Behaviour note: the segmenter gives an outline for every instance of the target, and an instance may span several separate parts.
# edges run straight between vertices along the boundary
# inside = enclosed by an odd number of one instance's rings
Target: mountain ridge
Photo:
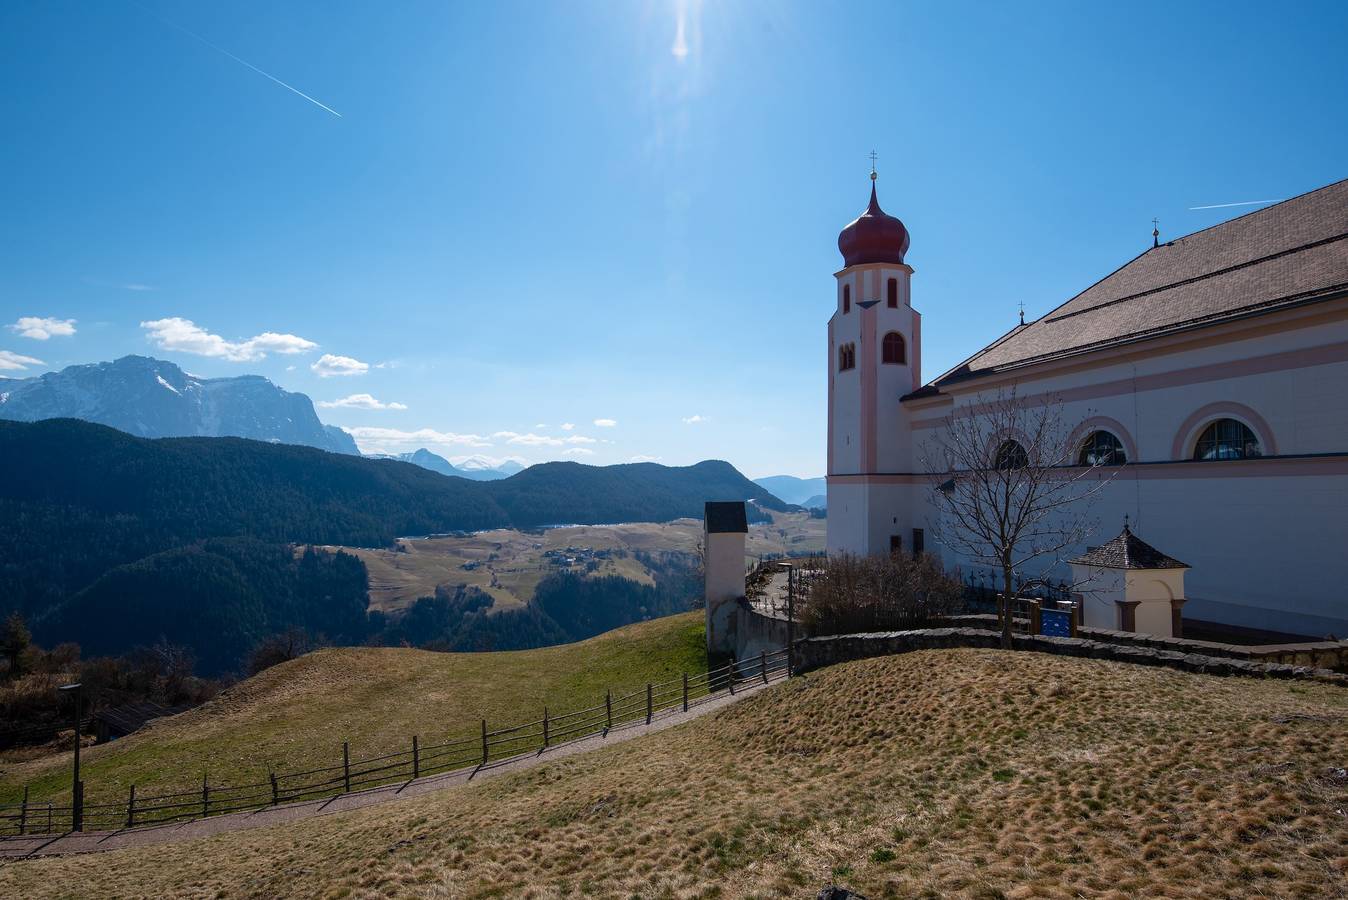
[[[268,602],[265,582],[290,577],[278,561],[249,563],[241,581],[230,559],[262,560],[275,545],[389,546],[400,536],[513,527],[523,529],[570,523],[597,524],[701,517],[704,500],[750,499],[750,518],[765,519],[762,509],[785,510],[788,506],[722,460],[675,468],[646,463],[599,467],[570,462],[541,463],[503,480],[480,482],[444,476],[409,463],[329,453],[313,448],[229,437],[139,438],[113,428],[73,419],[52,419],[31,423],[0,421],[0,519],[13,526],[0,531],[0,614],[17,608],[42,632],[42,622],[93,585],[104,583],[88,600],[101,604],[128,585],[187,617],[200,617],[218,594],[240,610]],[[162,554],[225,539],[247,540],[258,546],[218,545],[207,553]],[[111,580],[103,577],[128,565]]]

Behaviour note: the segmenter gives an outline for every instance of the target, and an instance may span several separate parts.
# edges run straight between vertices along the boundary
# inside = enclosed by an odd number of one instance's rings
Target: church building
[[[936,379],[923,381],[920,294],[914,302],[909,230],[879,205],[873,175],[869,206],[838,237],[844,267],[836,273],[835,309],[828,323],[828,552],[930,551],[969,576],[971,565],[934,541],[933,479],[922,464],[921,446],[956,411],[1011,385],[1020,400],[1053,397],[1074,424],[1079,465],[1104,462],[1114,470],[1089,512],[1101,524],[1090,545],[1113,539],[1127,516],[1138,535],[1188,563],[1184,618],[1311,636],[1348,636],[1348,179],[1180,238],[1153,246],[1040,318],[1020,324]],[[1066,560],[1087,551],[1085,545],[1063,554],[1060,576],[1068,579]]]

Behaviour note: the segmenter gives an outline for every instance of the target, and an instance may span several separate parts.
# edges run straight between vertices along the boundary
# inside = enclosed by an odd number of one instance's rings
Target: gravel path
[[[320,800],[305,801],[178,823],[112,831],[0,838],[0,860],[103,851],[131,847],[140,847],[301,820],[428,794],[452,786],[494,777],[543,764],[578,753],[582,753],[666,729],[725,707],[763,689],[765,685],[744,683],[732,694],[722,693],[695,701],[686,712],[678,708],[657,712],[649,725],[643,722],[618,726],[611,730],[478,767],[461,769]],[[770,682],[782,679],[785,672],[770,678]]]

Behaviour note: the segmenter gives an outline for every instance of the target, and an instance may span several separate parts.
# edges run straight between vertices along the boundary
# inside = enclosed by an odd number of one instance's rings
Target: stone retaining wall
[[[1258,645],[1245,645],[1211,642],[1086,627],[1078,628],[1078,635],[1083,638],[1105,642],[1189,654],[1325,669],[1348,673],[1348,641],[1320,641],[1301,643]],[[950,617],[947,621],[953,626],[995,629],[997,620],[995,615],[980,614]]]
[[[1017,634],[1013,639],[1015,648],[1059,655],[1167,667],[1194,673],[1312,680],[1348,687],[1348,676],[1320,668],[1282,663],[1272,663],[1163,649],[1082,638],[1070,638]],[[1000,648],[1002,639],[997,631],[968,627],[950,627],[908,631],[813,637],[795,641],[795,663],[798,673],[846,661],[924,650],[958,648]]]

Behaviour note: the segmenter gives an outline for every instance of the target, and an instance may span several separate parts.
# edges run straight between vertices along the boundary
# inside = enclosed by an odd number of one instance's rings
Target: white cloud
[[[46,340],[54,336],[70,336],[76,332],[74,319],[59,319],[47,317],[21,317],[8,328],[21,336],[37,340]]]
[[[129,283],[121,285],[123,289],[135,292],[146,292],[156,290],[153,286],[141,283]]]
[[[691,416],[682,418],[682,422],[686,425],[703,424],[710,420],[704,417],[699,414],[695,414]]]
[[[316,348],[318,344],[291,334],[282,334],[270,332],[266,332],[253,338],[247,342],[252,349],[260,353],[272,352],[285,355],[292,355],[302,353]]]
[[[443,432],[428,428],[405,430],[378,427],[362,426],[343,429],[352,435],[362,453],[395,453],[425,447],[488,447],[493,446],[488,439],[480,435]]]
[[[545,423],[537,423],[534,427],[537,429],[544,429],[549,426]]]
[[[630,462],[636,463],[649,462],[656,462],[661,460],[662,456],[640,455],[641,454],[630,457]]]
[[[595,451],[581,447],[574,447],[567,450],[562,453],[563,456],[586,456],[593,455]]]
[[[45,364],[42,360],[5,350],[0,350],[0,371],[23,370],[30,366],[41,366]]]
[[[354,358],[330,354],[325,354],[309,367],[313,372],[324,378],[330,377],[362,375],[368,371],[369,365]]]
[[[407,410],[407,406],[401,403],[393,402],[384,403],[367,393],[358,393],[333,401],[320,401],[317,405],[323,408],[352,408],[372,410]]]
[[[140,326],[148,332],[148,337],[161,349],[223,359],[233,362],[249,362],[264,359],[267,353],[296,354],[317,348],[318,344],[295,335],[266,332],[244,341],[233,342],[203,329],[190,320],[178,316],[141,322]]]
[[[567,422],[560,425],[561,430],[570,431],[576,427],[574,423]]]
[[[597,443],[596,439],[580,435],[570,435],[564,438],[528,433],[523,434],[509,431],[499,431],[492,434],[492,439],[503,440],[508,443],[525,446],[546,446],[557,447],[572,444],[588,444]]]
[[[593,421],[593,424],[597,427],[603,427],[607,428],[616,427],[618,423],[616,420],[607,418],[598,418]]]

